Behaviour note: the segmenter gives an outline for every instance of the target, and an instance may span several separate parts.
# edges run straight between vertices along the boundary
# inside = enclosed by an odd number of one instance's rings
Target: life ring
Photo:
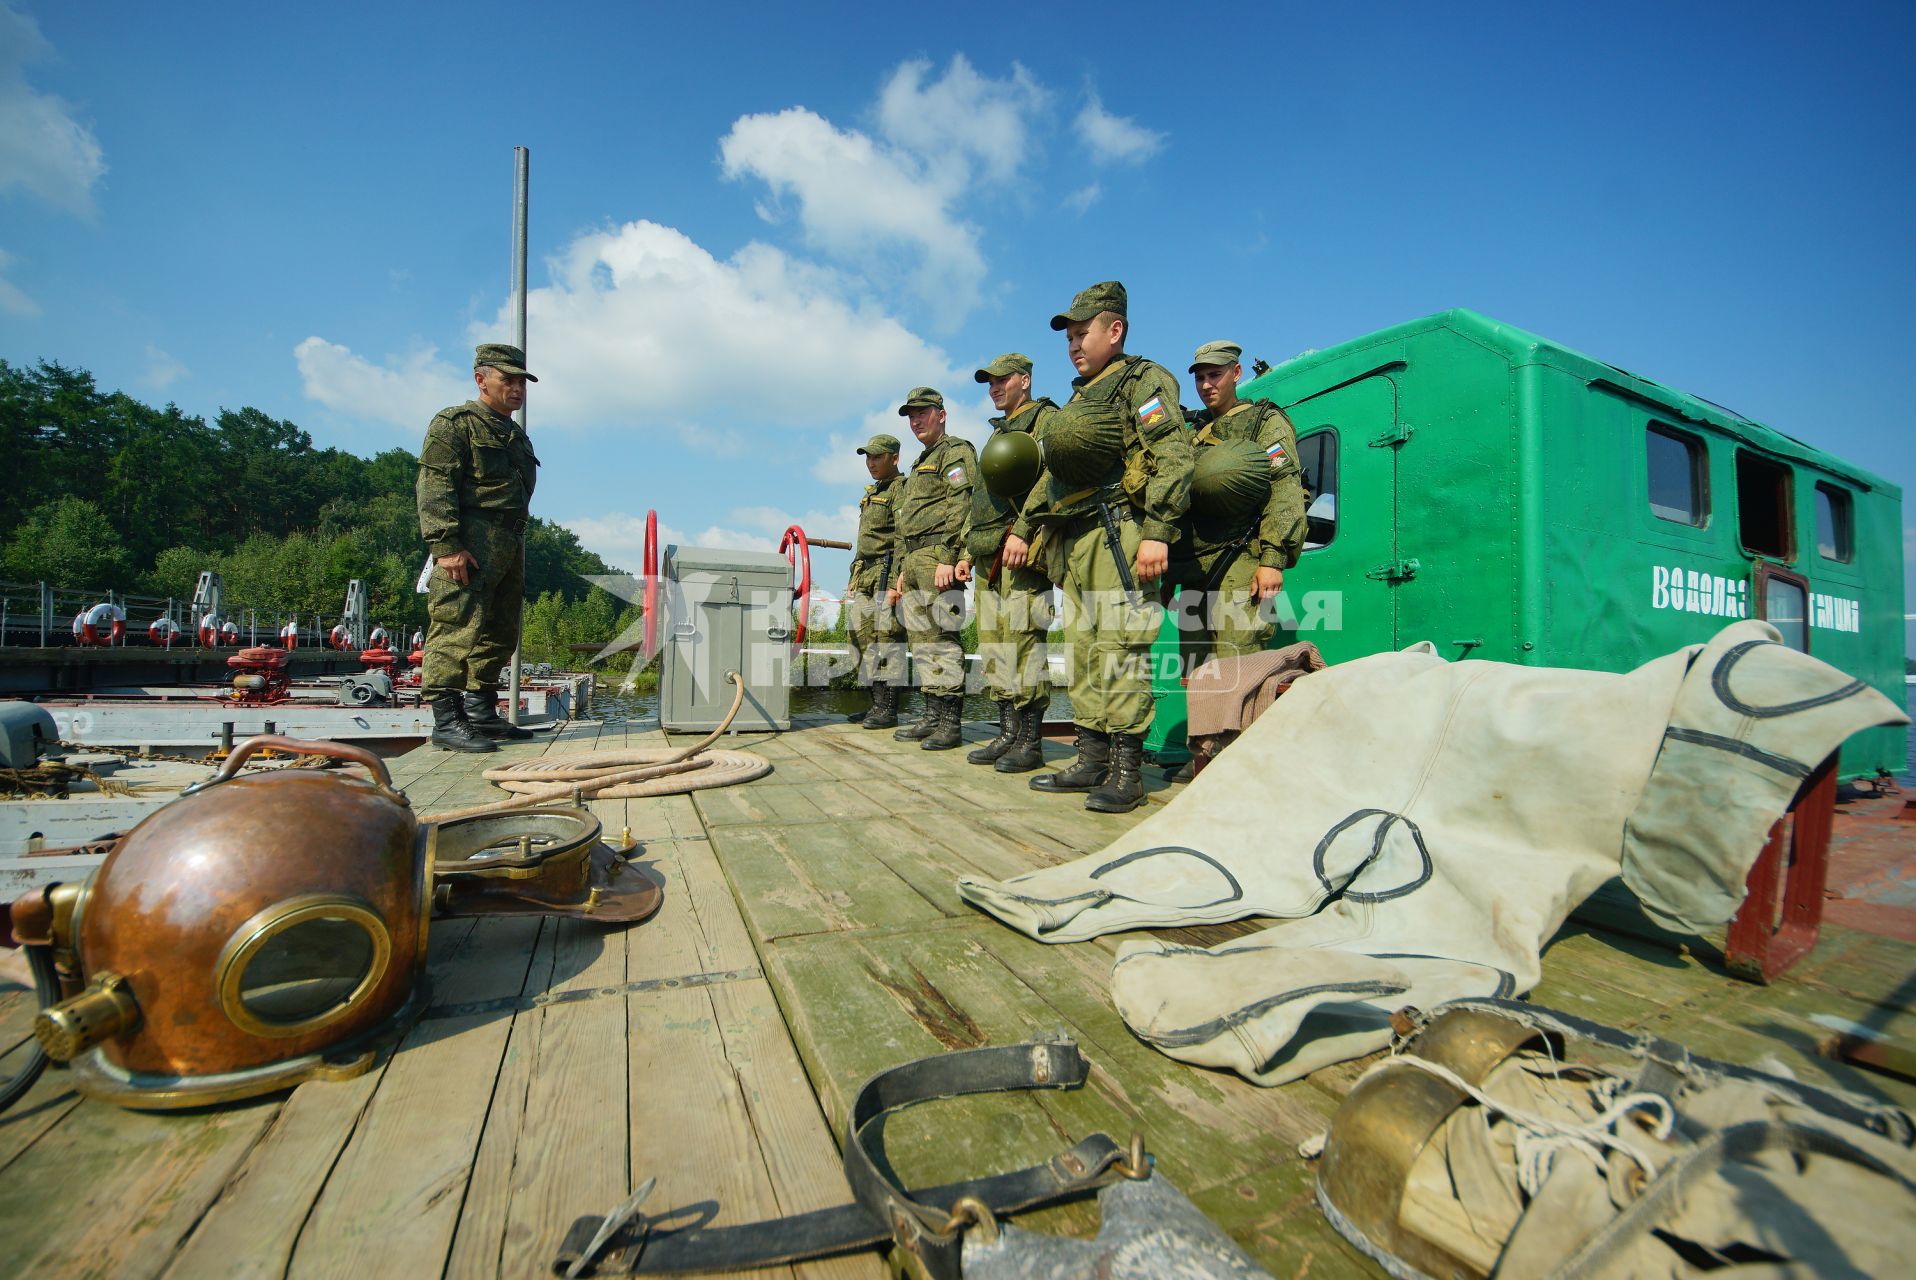
[[[197,633],[199,645],[204,648],[218,648],[220,643],[221,625],[216,615],[209,613],[200,620]]]
[[[164,647],[170,647],[179,634],[181,628],[169,617],[161,617],[150,624],[147,632],[150,643]]]
[[[219,628],[219,637],[222,645],[238,645],[240,637],[240,629],[236,623],[228,621],[222,623]]]
[[[793,567],[797,582],[794,600],[796,619],[793,635],[793,645],[795,650],[805,642],[811,585],[811,573],[809,555],[809,544],[802,528],[794,523],[782,535],[779,550]]]
[[[383,650],[390,648],[390,637],[385,628],[376,626],[369,635],[366,649]]]
[[[288,652],[296,651],[298,644],[298,623],[290,622],[280,630],[280,638],[283,649]]]
[[[328,635],[327,643],[335,650],[345,651],[352,647],[352,641],[350,632],[345,624],[341,623],[332,628]]]
[[[125,632],[125,614],[118,606],[103,602],[83,610],[75,617],[73,628],[75,638],[84,646],[118,645],[122,642]]]

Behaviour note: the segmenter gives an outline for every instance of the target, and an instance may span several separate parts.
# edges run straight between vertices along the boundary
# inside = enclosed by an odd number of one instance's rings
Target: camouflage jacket
[[[972,490],[976,485],[976,450],[968,440],[948,434],[921,453],[906,476],[901,497],[894,502],[898,532],[908,552],[916,545],[937,545],[940,564],[957,564],[969,516]]]
[[[467,549],[460,532],[462,521],[477,514],[522,523],[527,519],[539,463],[525,431],[510,418],[500,416],[476,400],[442,410],[430,423],[420,455],[416,489],[417,510],[422,536],[435,559]]]
[[[1141,483],[1133,501],[1143,538],[1171,544],[1178,538],[1178,523],[1188,507],[1192,460],[1190,435],[1181,410],[1179,386],[1174,375],[1162,366],[1141,357],[1120,354],[1095,376],[1074,378],[1073,403],[1110,378],[1119,380],[1109,392],[1128,407],[1126,455],[1122,461],[1127,480],[1135,473]],[[1070,518],[1092,509],[1079,493],[1063,494],[1061,483],[1042,473],[1011,531],[1029,543],[1038,524],[1050,519]]]
[[[988,572],[1029,493],[1013,501],[997,497],[982,483],[973,489],[969,522],[965,537],[965,559],[977,566],[981,572]],[[994,431],[1022,431],[1032,434],[1042,445],[1046,420],[1057,411],[1057,406],[1047,398],[1041,397],[1031,401],[1012,414],[989,419]]]
[[[1266,401],[1241,401],[1220,418],[1205,410],[1192,417],[1194,447],[1199,449],[1228,440],[1249,439],[1261,447],[1271,461],[1271,491],[1247,547],[1254,550],[1259,566],[1286,569],[1294,565],[1303,545],[1306,528],[1306,507],[1294,425],[1279,407]],[[1229,529],[1203,527],[1206,523],[1193,512],[1185,522],[1192,535],[1192,551],[1200,556],[1234,542],[1247,531],[1243,525]]]
[[[896,503],[903,477],[895,474],[890,479],[869,483],[859,504],[860,514],[851,573],[852,580],[860,577],[867,568],[881,569],[888,551],[891,556],[891,566],[894,571],[902,559],[902,546],[897,533]]]

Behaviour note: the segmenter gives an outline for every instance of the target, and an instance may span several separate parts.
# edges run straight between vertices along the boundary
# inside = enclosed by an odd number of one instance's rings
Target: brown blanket
[[[1299,676],[1323,669],[1327,664],[1313,643],[1300,643],[1247,656],[1215,659],[1204,664],[1190,677],[1187,687],[1187,738],[1195,740],[1242,732]]]

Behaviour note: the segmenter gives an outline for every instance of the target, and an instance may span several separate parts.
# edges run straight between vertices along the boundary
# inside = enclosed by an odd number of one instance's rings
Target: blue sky
[[[1469,306],[1739,410],[1910,486],[1916,277],[1916,6],[1736,4],[1210,7],[1192,21],[1151,6],[525,5],[148,5],[0,0],[0,357],[85,366],[107,386],[204,414],[251,404],[356,452],[417,443],[432,409],[463,396],[472,341],[507,336],[512,146],[532,148],[532,429],[545,466],[535,508],[629,568],[648,507],[676,539],[767,548],[793,517],[821,535],[847,537],[862,471],[851,451],[916,382],[944,386],[959,429],[977,435],[989,410],[968,370],[1008,348],[1036,358],[1038,390],[1063,398],[1070,372],[1046,319],[1086,282],[1121,277],[1133,296],[1133,347],[1180,370],[1197,342],[1229,336],[1270,361],[1450,306]],[[820,577],[842,583],[843,558],[825,556]]]

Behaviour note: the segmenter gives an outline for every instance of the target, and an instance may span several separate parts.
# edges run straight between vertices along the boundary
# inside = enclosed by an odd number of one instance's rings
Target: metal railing
[[[0,582],[0,648],[80,647],[73,630],[76,616],[104,602],[124,613],[125,628],[114,647],[140,649],[199,647],[191,596],[163,597],[106,590],[68,588],[44,582]],[[228,607],[226,620],[238,626],[238,640],[221,642],[223,647],[281,646],[286,626],[293,625],[298,648],[324,648],[330,627],[319,610],[297,613]],[[159,644],[150,638],[148,629],[163,618],[178,628],[169,644]],[[410,636],[402,626],[387,627],[397,646]]]

